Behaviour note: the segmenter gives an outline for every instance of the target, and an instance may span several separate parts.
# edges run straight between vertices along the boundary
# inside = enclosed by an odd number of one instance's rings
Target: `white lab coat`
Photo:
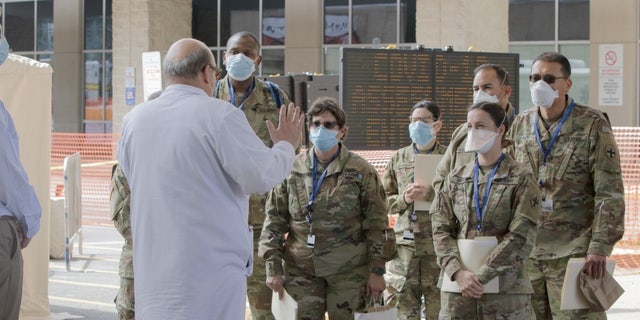
[[[284,179],[291,170],[294,157],[294,147],[287,142],[280,142],[270,149],[255,135],[242,112],[227,102],[209,97],[201,89],[186,85],[171,85],[156,99],[139,105],[125,116],[117,156],[131,188],[131,218],[133,237],[136,320],[153,319],[192,320],[207,319],[244,320],[248,264],[252,256],[252,235],[248,225],[248,195],[252,193],[264,193]]]

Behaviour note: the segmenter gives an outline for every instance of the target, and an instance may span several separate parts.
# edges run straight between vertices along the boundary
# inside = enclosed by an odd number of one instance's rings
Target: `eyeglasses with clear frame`
[[[432,116],[417,117],[414,117],[410,116],[409,119],[411,123],[418,121],[419,121],[430,124],[436,121],[435,120]]]

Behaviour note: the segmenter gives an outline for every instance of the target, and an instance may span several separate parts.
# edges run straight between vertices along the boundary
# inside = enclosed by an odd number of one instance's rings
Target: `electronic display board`
[[[454,130],[461,124],[466,122],[466,109],[473,101],[473,72],[476,67],[485,63],[499,64],[508,71],[512,92],[509,100],[518,112],[518,91],[519,54],[508,53],[462,52],[429,49],[411,50],[341,48],[340,83],[340,103],[346,112],[349,129],[346,142],[348,148],[354,150],[386,150],[397,149],[410,144],[408,130],[410,110],[415,103],[424,99],[434,101],[440,108],[442,113],[443,127],[437,138],[441,142],[447,145]]]

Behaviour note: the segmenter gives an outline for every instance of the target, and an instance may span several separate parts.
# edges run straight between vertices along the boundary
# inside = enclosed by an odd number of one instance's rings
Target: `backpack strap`
[[[271,93],[272,99],[278,108],[280,108],[283,102],[279,87],[276,83],[266,80],[265,81],[265,82],[269,88],[269,89]]]

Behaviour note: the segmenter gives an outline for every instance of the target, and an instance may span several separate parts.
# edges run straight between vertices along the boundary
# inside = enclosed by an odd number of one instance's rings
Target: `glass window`
[[[559,48],[560,53],[561,53],[569,59],[571,66],[571,78],[573,83],[569,93],[570,96],[580,103],[587,104],[589,103],[589,87],[590,65],[590,47],[587,43],[583,45],[560,45]]]
[[[559,40],[589,40],[590,33],[589,28],[590,23],[588,18],[590,15],[589,5],[590,6],[589,0],[559,0],[558,36]]]
[[[509,41],[530,41],[555,40],[555,0],[509,0]],[[583,15],[582,19],[586,19]]]
[[[88,133],[97,134],[105,133],[105,123],[103,122],[85,122],[84,125],[84,133]]]
[[[331,48],[324,48],[324,74],[339,74],[340,62],[340,49],[336,47]]]
[[[112,30],[113,32],[112,23],[112,0],[106,0],[105,3],[105,40],[104,38],[105,44],[105,49],[112,49]]]
[[[246,0],[242,1],[232,0],[221,0],[221,19],[220,23],[221,39],[221,46],[226,46],[226,42],[232,34],[242,31],[248,31],[259,37],[260,33],[260,29],[259,0]]]
[[[89,50],[94,49],[103,49],[103,0],[84,0],[84,31],[85,49]]]
[[[263,49],[262,53],[263,59],[261,65],[262,75],[269,75],[284,74],[284,49],[271,49],[265,50]]]
[[[26,2],[6,2],[5,5],[4,21],[5,35],[10,45],[11,49],[15,52],[26,51],[30,52],[35,51],[34,44],[35,9],[33,0]]]
[[[224,46],[224,43],[218,44],[218,8],[217,1],[197,0],[193,0],[192,5],[192,36],[197,39],[203,42],[208,46],[213,47],[220,45]]]
[[[511,45],[509,51],[513,53],[519,53],[520,57],[519,80],[519,110],[523,111],[532,106],[530,90],[529,89],[529,81],[528,77],[531,72],[531,66],[534,59],[543,52],[551,51],[555,50],[554,45],[550,44],[548,45]]]
[[[53,33],[54,29],[53,24],[53,1],[49,0],[42,0],[37,2],[37,28],[36,32],[37,42],[37,51],[53,51]]]
[[[112,121],[112,101],[113,95],[112,78],[113,64],[112,53],[105,53],[104,76],[104,83],[105,111],[105,120]]]
[[[349,39],[349,0],[324,0],[324,44],[348,44],[352,42]]]
[[[398,39],[398,43],[416,43],[416,0],[401,0],[400,9],[400,25],[399,23],[400,31],[400,39]]]
[[[102,81],[103,77],[102,72],[103,61],[102,57],[102,53],[85,53],[84,78],[85,85],[84,97],[85,105],[84,120],[104,120],[102,99],[103,95],[102,90]]]
[[[262,36],[262,46],[279,45],[285,45],[285,17],[284,0],[272,0],[270,1],[264,1],[263,4]]]
[[[352,43],[365,43],[369,44],[388,43],[397,43],[397,4],[396,0],[352,0],[353,9],[352,12]]]

